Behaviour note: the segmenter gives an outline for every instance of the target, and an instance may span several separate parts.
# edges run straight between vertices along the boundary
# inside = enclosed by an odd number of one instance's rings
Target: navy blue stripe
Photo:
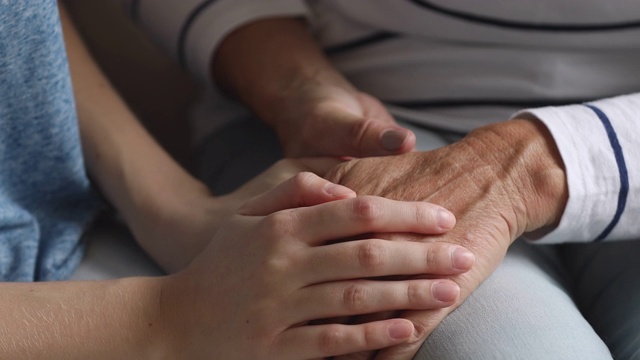
[[[634,20],[625,22],[604,24],[543,24],[529,23],[478,15],[444,7],[425,0],[408,0],[419,6],[440,14],[456,18],[460,20],[498,27],[520,30],[542,31],[555,32],[591,32],[604,31],[625,30],[635,28],[640,28],[640,20]]]
[[[387,32],[377,32],[366,36],[349,42],[328,47],[324,49],[325,53],[329,55],[333,55],[344,52],[359,48],[365,46],[381,42],[382,41],[394,38],[398,36],[398,34]]]
[[[184,22],[179,34],[177,45],[177,58],[180,65],[183,69],[186,68],[186,56],[185,49],[187,36],[190,29],[194,22],[201,13],[210,5],[216,1],[214,0],[206,0],[201,3],[195,8],[192,11]]]
[[[130,13],[130,17],[134,22],[138,20],[139,16],[140,2],[140,0],[131,0],[129,12]]]
[[[602,110],[595,106],[590,104],[584,104],[593,111],[594,111],[604,126],[614,153],[619,172],[620,180],[620,191],[618,197],[618,205],[614,217],[608,226],[593,240],[597,242],[601,241],[607,237],[619,221],[625,208],[629,190],[629,181],[627,168],[622,148],[620,144],[615,131],[610,121],[607,116]]]

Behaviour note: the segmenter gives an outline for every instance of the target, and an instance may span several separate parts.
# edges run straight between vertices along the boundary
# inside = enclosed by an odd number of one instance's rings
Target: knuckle
[[[367,291],[362,284],[355,283],[346,287],[343,292],[343,302],[346,308],[352,311],[363,309],[367,299]]]
[[[428,244],[428,247],[426,253],[426,263],[429,270],[434,272],[443,271],[448,271],[452,264],[451,245],[447,243],[436,242]]]
[[[380,341],[378,334],[375,327],[371,324],[368,324],[368,326],[365,326],[364,331],[363,337],[364,345],[369,348],[374,348],[378,346]]]
[[[313,123],[323,121],[335,111],[335,105],[330,102],[325,102],[323,101],[310,108],[308,114],[308,118],[307,123]]]
[[[262,272],[265,277],[269,279],[266,283],[277,285],[277,281],[280,281],[284,277],[291,273],[291,270],[294,266],[294,259],[290,256],[286,254],[282,254],[280,255],[271,257],[265,261],[264,267]]]
[[[360,267],[366,270],[374,270],[383,265],[385,261],[385,253],[384,248],[381,243],[371,240],[370,240],[363,243],[358,247],[357,252],[357,256]]]
[[[369,196],[365,196],[363,197],[359,197],[354,199],[353,208],[353,212],[356,219],[361,222],[369,225],[374,223],[377,218],[381,215],[381,206],[380,202],[376,198]]]
[[[426,293],[423,286],[419,283],[415,282],[410,282],[407,286],[407,299],[409,304],[415,306],[420,306],[425,304],[426,300]]]
[[[298,172],[291,180],[293,184],[296,189],[304,189],[311,185],[312,184],[315,177],[312,173],[308,172]]]
[[[429,204],[421,202],[417,202],[414,207],[414,211],[415,221],[416,225],[420,225],[425,224],[430,225],[430,227],[434,227],[436,218],[433,213],[433,208]]]
[[[353,122],[350,126],[348,134],[351,144],[355,149],[360,148],[364,141],[366,135],[369,129],[373,124],[373,120],[362,119],[361,120]]]
[[[337,353],[344,338],[343,331],[337,326],[328,326],[318,335],[318,347],[322,353],[327,354],[333,354]]]
[[[311,188],[313,183],[315,179],[315,175],[309,172],[300,172],[290,179],[294,189],[294,193],[293,197],[297,206],[303,206],[306,204],[305,199],[305,195],[306,190]]]
[[[434,269],[437,265],[438,261],[438,253],[440,252],[435,249],[440,245],[436,244],[428,244],[434,246],[428,246],[425,253],[426,263],[427,268],[430,270]]]

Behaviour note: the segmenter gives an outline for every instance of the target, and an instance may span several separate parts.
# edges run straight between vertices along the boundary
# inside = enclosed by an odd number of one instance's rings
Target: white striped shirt
[[[210,60],[223,38],[233,30],[258,19],[279,16],[302,16],[307,18],[317,38],[336,66],[360,89],[380,98],[397,118],[440,130],[462,133],[486,124],[507,119],[520,109],[526,109],[547,124],[558,146],[566,166],[570,197],[559,226],[539,242],[592,241],[640,238],[640,128],[640,2],[631,0],[530,0],[508,1],[437,0],[124,0],[133,18],[186,67],[205,81],[209,79]],[[243,111],[222,96],[216,96],[215,106],[221,119],[237,116]]]

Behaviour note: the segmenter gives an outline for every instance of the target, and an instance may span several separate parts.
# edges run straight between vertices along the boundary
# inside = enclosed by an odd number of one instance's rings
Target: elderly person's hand
[[[414,322],[415,332],[409,342],[378,353],[375,359],[410,359],[417,351],[421,344],[445,316],[465,300],[500,264],[510,244],[523,233],[541,230],[558,222],[566,203],[567,190],[563,165],[552,138],[542,123],[526,120],[513,120],[474,131],[460,142],[429,152],[411,153],[398,156],[358,159],[338,165],[328,176],[330,180],[347,186],[361,195],[374,195],[403,200],[422,200],[441,205],[454,213],[457,219],[457,225],[448,233],[436,236],[413,236],[412,241],[444,242],[462,245],[472,251],[476,257],[475,265],[470,271],[453,278],[461,286],[461,296],[454,306],[443,309],[407,311],[402,315]],[[359,353],[344,358],[372,358],[372,353]],[[378,314],[378,318],[390,315]]]
[[[415,144],[415,135],[410,131],[399,126],[378,99],[347,86],[318,85],[314,82],[306,82],[291,90],[291,95],[282,100],[283,108],[288,110],[278,116],[279,121],[274,122],[274,127],[281,141],[285,154],[291,157],[329,155],[362,157],[401,154],[412,150]]]
[[[269,18],[248,24],[231,33],[222,43],[213,60],[212,67],[214,77],[218,85],[229,94],[238,98],[251,108],[260,118],[275,129],[287,157],[330,156],[353,156],[358,157],[402,154],[412,150],[415,144],[415,135],[410,131],[398,125],[378,99],[359,91],[334,68],[301,20],[288,18]]]

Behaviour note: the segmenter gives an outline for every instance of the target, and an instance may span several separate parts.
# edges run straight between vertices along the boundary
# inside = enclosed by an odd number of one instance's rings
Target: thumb
[[[393,155],[409,152],[414,148],[416,140],[413,132],[398,125],[394,119],[379,100],[365,93],[349,93],[339,92],[328,99],[311,106],[313,110],[308,114],[298,119],[294,126],[286,122],[279,128],[279,133],[285,153],[288,157],[328,156],[351,157],[359,157]]]
[[[355,192],[346,187],[331,182],[309,172],[301,172],[273,189],[255,197],[249,200],[240,208],[239,213],[245,215],[264,216],[281,210],[300,207],[316,205],[332,201],[354,197],[356,196]]]
[[[316,152],[325,155],[360,157],[394,155],[410,152],[415,146],[416,138],[413,132],[398,125],[393,120],[370,115],[361,116],[345,111],[335,111],[329,116],[324,117],[323,126],[316,129],[314,143],[307,142],[307,145],[311,144],[317,147]]]
[[[350,144],[353,149],[353,156],[361,157],[372,156],[380,156],[402,154],[410,151],[414,148],[416,140],[415,135],[412,131],[396,125],[391,125],[373,120],[368,120],[362,119],[357,122],[344,125],[352,127],[350,131],[346,131],[350,138],[345,140]]]
[[[343,143],[349,147],[350,153],[344,155],[359,156],[357,157],[394,155],[409,152],[415,147],[416,138],[413,132],[398,125],[394,119],[380,101],[365,93],[359,93],[357,97],[362,110],[360,114],[355,113],[345,114],[334,118],[335,134],[341,134]]]

